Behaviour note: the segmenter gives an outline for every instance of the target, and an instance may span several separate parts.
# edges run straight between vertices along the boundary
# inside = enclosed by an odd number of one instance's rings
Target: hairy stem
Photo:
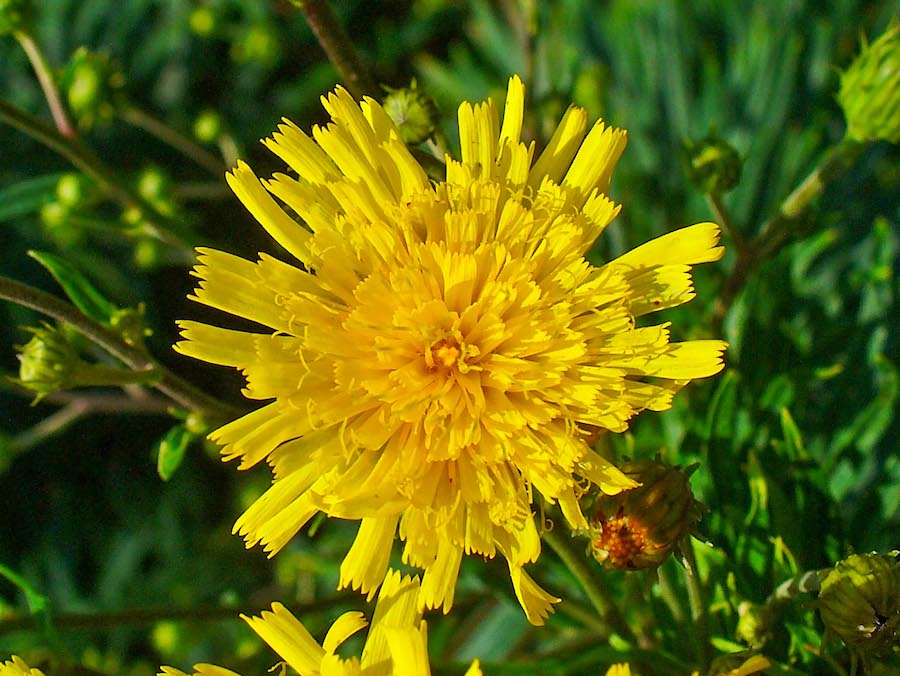
[[[134,370],[141,371],[158,368],[160,378],[152,385],[179,405],[189,410],[201,412],[213,422],[233,418],[238,412],[232,407],[211,397],[174,374],[158,363],[143,351],[129,344],[105,326],[89,318],[72,305],[38,289],[5,277],[0,276],[0,298],[31,308],[57,320],[67,323]]]
[[[379,97],[379,91],[368,70],[360,58],[348,33],[337,17],[327,0],[291,0],[292,3],[300,8],[313,32],[329,59],[339,72],[348,90],[357,100],[365,96]]]
[[[637,639],[608,590],[600,583],[595,574],[587,564],[587,558],[583,551],[576,551],[573,545],[572,539],[561,533],[556,529],[547,529],[542,532],[542,537],[555,552],[582,586],[591,603],[604,621],[625,640],[637,646]]]
[[[709,634],[709,625],[706,599],[695,557],[692,538],[687,536],[680,547],[685,562],[684,575],[694,626],[696,631],[697,655],[700,662],[700,673],[705,673],[709,666],[711,658]]]
[[[77,133],[68,115],[53,77],[52,71],[37,43],[29,32],[17,31],[13,34],[28,57],[38,79],[57,129],[62,136],[69,138],[75,138]]]

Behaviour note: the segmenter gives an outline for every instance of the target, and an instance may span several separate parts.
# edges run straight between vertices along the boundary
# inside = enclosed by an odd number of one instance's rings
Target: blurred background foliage
[[[806,595],[798,594],[749,631],[746,618],[783,582],[806,571],[827,568],[851,552],[888,551],[900,542],[900,464],[897,453],[897,360],[898,148],[886,142],[871,143],[745,277],[733,297],[721,297],[742,250],[771,221],[784,199],[843,137],[846,124],[835,98],[840,75],[859,51],[861,36],[878,37],[898,12],[897,2],[767,0],[749,3],[612,0],[345,1],[333,4],[378,83],[402,88],[414,78],[437,102],[451,147],[455,141],[455,107],[464,99],[502,98],[508,76],[519,72],[529,86],[527,130],[544,142],[571,100],[629,132],[629,142],[610,189],[624,210],[590,255],[604,261],[674,227],[716,218],[704,193],[692,179],[690,149],[711,143],[736,150],[741,180],[718,200],[733,222],[725,261],[697,270],[698,299],[669,313],[679,339],[722,335],[731,343],[726,373],[681,392],[670,412],[641,415],[627,434],[601,438],[601,447],[616,458],[661,456],[671,463],[701,465],[691,478],[695,493],[708,507],[699,528],[712,547],[696,547],[714,656],[761,646],[776,673],[847,673],[852,660],[838,642],[822,643],[823,627]],[[33,35],[60,78],[86,144],[151,206],[173,236],[160,238],[143,212],[121,208],[57,154],[9,125],[0,124],[0,243],[2,274],[62,296],[48,272],[26,254],[30,249],[54,253],[74,265],[117,307],[145,307],[149,349],[161,362],[218,397],[242,407],[237,376],[180,358],[171,351],[177,318],[203,319],[207,310],[187,301],[192,245],[212,245],[250,258],[260,251],[282,254],[227,190],[222,173],[240,156],[263,176],[282,167],[258,142],[285,116],[306,128],[325,119],[317,98],[339,80],[300,13],[288,1],[45,0],[34,4]],[[104,673],[149,674],[161,663],[185,667],[208,660],[249,673],[262,673],[274,657],[235,617],[281,599],[319,636],[340,611],[363,606],[361,597],[335,593],[338,565],[355,531],[349,523],[319,521],[271,562],[229,534],[232,522],[268,482],[267,471],[239,475],[202,442],[193,443],[167,482],[156,471],[159,443],[176,423],[157,399],[122,411],[95,398],[116,391],[81,390],[28,406],[29,396],[7,380],[0,391],[0,561],[21,583],[0,582],[0,657],[15,651],[63,671],[62,663]],[[596,617],[571,573],[547,546],[534,576],[565,600],[544,630],[527,626],[503,572],[494,564],[465,561],[457,603],[449,616],[427,615],[435,672],[461,674],[465,661],[481,656],[487,673],[590,674],[624,659],[642,673],[689,673],[699,660],[683,576],[672,559],[659,570],[659,584],[639,573],[596,573],[642,640],[629,647]],[[0,89],[5,100],[49,122],[46,103],[24,51],[10,35],[0,38]],[[17,375],[16,350],[41,317],[17,305],[0,304],[0,369]],[[88,62],[106,86],[101,104],[77,88],[80,65]],[[153,133],[161,124],[200,148],[193,161]]]

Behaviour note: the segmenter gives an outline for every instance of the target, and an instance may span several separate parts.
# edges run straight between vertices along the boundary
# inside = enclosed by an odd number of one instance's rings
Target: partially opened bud
[[[823,622],[828,629],[842,639],[850,648],[875,655],[884,655],[900,651],[900,564],[897,551],[886,554],[874,553],[853,555],[840,562],[827,574],[822,582],[817,604]]]
[[[868,46],[864,45],[861,53],[842,75],[838,100],[847,119],[847,138],[859,141],[884,140],[894,143],[900,142],[900,23],[895,21],[884,34]]]
[[[700,518],[699,504],[695,499],[691,490],[687,472],[676,466],[667,465],[657,461],[642,460],[629,462],[619,469],[641,485],[614,495],[600,494],[592,506],[589,532],[594,557],[608,569],[631,570],[658,567],[667,559],[680,539],[688,534]]]

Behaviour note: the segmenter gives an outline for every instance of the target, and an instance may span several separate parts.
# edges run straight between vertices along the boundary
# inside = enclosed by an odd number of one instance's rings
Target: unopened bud
[[[205,110],[198,115],[194,122],[193,131],[195,138],[202,143],[213,143],[218,140],[222,133],[224,125],[220,114],[213,110]]]
[[[250,27],[240,34],[231,47],[231,56],[236,63],[255,63],[265,66],[271,66],[278,60],[281,50],[281,42],[275,27],[267,23],[258,23]]]
[[[18,357],[20,363],[18,383],[37,394],[35,402],[50,394],[72,387],[77,384],[82,367],[86,365],[63,331],[48,324],[38,327],[29,327],[24,329],[32,334],[32,338],[25,345],[18,348],[19,352]]]
[[[195,35],[205,38],[214,35],[218,30],[221,24],[220,15],[214,7],[205,4],[196,7],[191,11],[188,21],[190,29]]]
[[[884,140],[893,143],[900,143],[900,22],[895,21],[884,34],[868,46],[864,45],[860,54],[842,75],[838,99],[847,120],[847,138],[858,141]]]
[[[900,552],[895,551],[887,554],[874,553],[853,555],[838,563],[822,580],[817,605],[823,622],[828,629],[840,638],[852,649],[874,655],[886,655],[900,651]]]
[[[438,113],[436,104],[431,96],[418,88],[414,80],[409,88],[396,89],[386,88],[388,93],[384,99],[382,105],[385,111],[397,127],[401,138],[405,143],[413,145],[423,142],[433,135],[438,121]]]
[[[700,506],[693,496],[686,471],[657,461],[642,460],[629,462],[620,468],[623,473],[642,485],[613,495],[600,494],[592,506],[589,532],[594,557],[607,569],[632,570],[658,567],[667,559],[682,537],[687,536],[700,518]]]
[[[719,195],[732,189],[737,185],[741,177],[743,162],[736,149],[727,142],[713,134],[697,142],[689,141],[685,143],[686,170],[692,183],[705,194]]]
[[[122,88],[125,82],[125,77],[121,70],[111,62],[108,56],[91,52],[83,47],[79,47],[75,52],[62,73],[60,83],[65,92],[69,107],[81,128],[90,129],[96,124],[106,124],[112,119],[123,104]]]
[[[20,31],[27,30],[30,24],[31,6],[30,0],[0,0],[0,36],[7,35]]]

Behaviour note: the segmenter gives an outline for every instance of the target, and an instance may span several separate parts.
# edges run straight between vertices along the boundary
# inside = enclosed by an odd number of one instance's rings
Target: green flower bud
[[[199,37],[206,38],[210,37],[217,33],[221,23],[219,14],[214,8],[207,5],[201,5],[192,9],[188,20],[190,30]]]
[[[217,141],[222,134],[224,125],[221,115],[217,112],[213,110],[207,110],[200,113],[194,122],[193,131],[195,138],[202,143],[213,143]]]
[[[123,104],[122,89],[125,83],[124,74],[110,60],[107,55],[95,54],[81,46],[74,54],[63,71],[60,80],[61,87],[65,93],[70,110],[81,128],[90,129],[96,124],[106,124],[112,119]]]
[[[874,553],[853,555],[838,563],[824,578],[821,584],[817,605],[823,622],[828,629],[842,639],[849,648],[860,652],[877,656],[900,652],[900,552],[894,551],[887,554]]]
[[[56,187],[56,195],[60,204],[68,208],[76,208],[81,206],[90,201],[94,198],[93,184],[85,175],[78,173],[66,173],[59,180]]]
[[[68,247],[76,245],[83,237],[84,233],[81,227],[73,221],[72,214],[70,208],[59,201],[52,201],[43,205],[40,210],[39,215],[44,234],[50,239],[57,243],[61,247]]]
[[[63,331],[48,324],[38,328],[30,327],[24,329],[34,336],[23,346],[18,347],[18,358],[20,362],[19,377],[16,382],[37,394],[36,402],[49,394],[75,386],[86,363],[82,359]]]
[[[162,261],[162,247],[158,240],[147,237],[141,237],[136,241],[133,253],[133,260],[136,266],[143,270],[152,270],[158,267]]]
[[[742,171],[743,161],[737,151],[726,141],[713,133],[698,142],[685,141],[685,167],[689,178],[696,187],[706,194],[718,195],[733,189],[739,182]]]
[[[895,21],[884,34],[869,46],[864,45],[861,53],[841,76],[840,89],[838,99],[847,120],[847,138],[859,141],[884,140],[894,143],[900,142],[900,23]]]
[[[418,88],[414,80],[410,87],[399,89],[385,88],[388,92],[382,103],[383,108],[397,127],[401,138],[405,143],[413,145],[423,142],[433,135],[438,121],[438,113],[436,104],[430,95]]]
[[[621,467],[621,471],[642,485],[614,495],[599,494],[590,511],[589,530],[593,555],[606,569],[625,570],[656,568],[667,559],[682,537],[688,535],[700,518],[700,506],[693,496],[688,479],[689,472],[657,461],[642,460],[629,462]]]
[[[257,63],[264,66],[273,66],[278,59],[281,51],[281,44],[279,36],[275,28],[267,23],[258,23],[250,27],[239,35],[236,41],[232,44],[231,51],[232,59],[238,63]]]
[[[109,323],[111,329],[122,337],[124,341],[130,345],[140,348],[144,348],[144,338],[151,336],[153,332],[146,324],[145,313],[145,306],[141,304],[136,308],[126,308],[117,310],[112,316]]]
[[[20,31],[24,31],[29,28],[31,13],[31,4],[30,0],[0,0],[0,36],[11,34]]]

